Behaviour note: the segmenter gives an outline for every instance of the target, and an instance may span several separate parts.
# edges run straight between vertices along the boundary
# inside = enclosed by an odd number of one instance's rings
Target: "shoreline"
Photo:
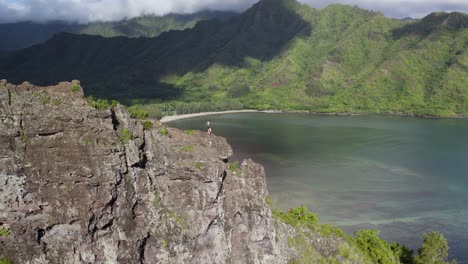
[[[202,116],[216,115],[238,113],[307,113],[315,115],[324,116],[368,116],[372,115],[383,116],[408,117],[420,118],[427,119],[468,119],[468,116],[457,116],[445,117],[441,116],[419,115],[410,114],[394,113],[357,113],[323,112],[299,111],[270,110],[259,110],[248,109],[244,110],[233,110],[213,112],[208,112],[196,113],[180,115],[166,116],[160,119],[160,123],[165,123],[178,120]]]
[[[160,123],[165,123],[177,120],[190,118],[202,116],[217,115],[225,114],[238,113],[250,113],[259,112],[263,112],[265,111],[253,110],[230,110],[228,111],[208,112],[196,113],[180,115],[166,116],[160,119]]]

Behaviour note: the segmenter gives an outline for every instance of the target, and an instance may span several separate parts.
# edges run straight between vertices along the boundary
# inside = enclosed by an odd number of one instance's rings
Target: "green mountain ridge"
[[[9,54],[0,63],[0,77],[16,82],[27,80],[42,85],[51,84],[64,79],[80,79],[89,95],[115,99],[131,103],[149,103],[169,101],[200,102],[236,101],[248,108],[265,109],[306,110],[318,112],[382,113],[442,116],[467,116],[468,110],[468,15],[460,13],[433,13],[420,20],[395,20],[377,13],[335,3],[320,11],[292,0],[264,0],[257,3],[245,12],[226,21],[202,21],[191,29],[163,33],[155,38],[104,38],[84,35],[60,34],[40,45]]]
[[[0,44],[0,51],[10,51],[24,48],[41,43],[52,37],[58,33],[65,32],[79,34],[84,34],[108,37],[124,36],[133,38],[140,37],[155,37],[164,32],[171,30],[182,30],[188,28],[192,28],[199,21],[215,19],[225,20],[237,14],[233,12],[223,11],[202,11],[191,14],[170,14],[162,16],[150,15],[146,15],[134,18],[117,21],[105,22],[97,21],[84,24],[61,21],[52,21],[44,23],[28,22],[23,22],[0,24],[0,33],[3,37],[3,41]]]

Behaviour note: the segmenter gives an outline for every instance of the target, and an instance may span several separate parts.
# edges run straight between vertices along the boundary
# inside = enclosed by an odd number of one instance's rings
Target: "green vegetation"
[[[200,170],[202,167],[202,163],[200,162],[196,162],[195,161],[194,166],[197,170]]]
[[[164,116],[187,114],[205,112],[212,112],[234,110],[241,110],[245,108],[243,104],[239,101],[226,100],[222,100],[217,102],[210,101],[206,102],[183,102],[173,101],[175,102],[162,103],[157,100],[132,100],[128,103],[133,104],[128,108],[130,112],[134,112],[141,111],[147,113],[147,116],[154,118],[160,118]]]
[[[449,116],[468,115],[468,54],[467,50],[468,34],[466,27],[468,16],[460,13],[433,13],[420,20],[404,21],[387,18],[381,14],[343,5],[331,5],[320,11],[293,1],[261,1],[242,14],[228,21],[203,21],[190,30],[172,32],[168,37],[124,39],[109,39],[83,35],[59,35],[42,46],[8,55],[0,62],[0,75],[17,82],[27,80],[39,84],[54,81],[61,76],[66,79],[71,71],[80,76],[86,94],[103,98],[111,96],[153,117],[176,114],[237,109],[259,109],[306,110],[316,112],[367,113]],[[76,65],[63,62],[64,57],[76,62],[89,57],[95,58]],[[80,52],[70,49],[55,50],[56,46],[76,47]],[[119,53],[119,60],[109,59],[114,57]]]
[[[61,104],[62,103],[61,99],[56,98],[55,97],[52,101],[53,104],[57,106]]]
[[[166,127],[162,127],[159,129],[159,133],[163,135],[168,136],[169,134],[169,133]]]
[[[274,211],[273,216],[281,221],[294,227],[305,227],[314,230],[318,223],[318,215],[313,213],[309,212],[305,206],[302,206],[297,208],[291,209],[286,213],[279,211]]]
[[[6,257],[2,257],[1,259],[0,257],[0,264],[13,264],[13,263],[10,259]]]
[[[153,128],[153,123],[150,121],[144,121],[143,124],[145,130],[151,130],[149,129]]]
[[[327,237],[333,234],[341,237],[345,237],[345,233],[340,229],[331,225],[323,224],[318,224],[318,214],[314,214],[308,211],[306,206],[302,206],[297,208],[291,209],[285,213],[277,210],[273,210],[273,216],[281,221],[290,225],[297,228],[302,227],[312,230],[320,232],[323,236]]]
[[[185,228],[187,227],[187,224],[184,219],[183,219],[178,215],[174,214],[176,213],[171,212],[167,212],[166,215],[170,218],[175,220],[175,221],[180,227]]]
[[[0,235],[1,237],[5,237],[9,235],[10,233],[10,229],[5,227],[0,227]]]
[[[192,130],[185,130],[184,133],[188,135],[193,135],[194,133],[194,131]]]
[[[118,104],[118,102],[114,100],[110,101],[106,99],[95,99],[93,96],[89,96],[86,98],[88,103],[93,107],[99,110],[107,110],[117,106]]]
[[[399,256],[392,250],[392,246],[387,242],[378,237],[380,231],[374,230],[361,230],[355,232],[355,236],[354,243],[371,261],[373,263],[390,264],[399,262]]]
[[[228,168],[228,170],[237,173],[235,174],[239,174],[240,170],[239,167],[239,163],[237,161],[229,163]]]
[[[323,257],[322,259],[320,255],[307,241],[306,236],[306,235],[302,234],[302,233],[295,237],[288,237],[288,246],[297,250],[301,253],[299,258],[292,262],[292,263],[296,264],[309,263],[327,263]]]
[[[129,142],[132,138],[132,136],[129,130],[124,128],[120,130],[120,138],[119,136],[120,141],[124,144],[128,144]]]
[[[225,19],[233,15],[234,13],[217,11],[205,11],[192,14],[169,14],[164,16],[146,15],[140,17],[114,22],[93,22],[84,26],[79,31],[79,33],[91,35],[98,35],[106,37],[126,36],[129,37],[139,37],[143,36],[148,37],[154,37],[164,32],[171,30],[182,30],[188,28],[192,28],[199,21],[211,19]]]
[[[40,98],[40,102],[42,105],[46,105],[49,101],[51,99],[47,96],[41,96]]]
[[[3,37],[3,41],[0,44],[0,51],[5,50],[12,50],[24,48],[41,43],[61,32],[66,32],[91,35],[97,35],[105,37],[127,36],[128,37],[154,37],[164,32],[172,30],[182,30],[188,28],[192,28],[197,22],[212,19],[219,19],[226,20],[235,14],[231,12],[215,11],[204,11],[191,14],[169,14],[164,16],[146,15],[130,19],[124,19],[120,21],[110,22],[93,22],[86,24],[81,24],[71,23],[64,21],[57,21],[45,23],[22,22],[7,24],[0,24],[0,33]]]
[[[309,212],[305,206],[302,206],[297,208],[291,209],[287,212],[282,212],[278,210],[272,210],[273,219],[274,218],[295,228],[297,235],[293,237],[288,237],[288,245],[300,252],[300,256],[294,263],[341,263],[333,257],[325,258],[321,256],[319,252],[308,242],[311,235],[311,232],[316,231],[325,236],[326,237],[332,233],[325,235],[322,232],[322,226],[318,222],[318,215]],[[340,231],[335,231],[335,235],[342,237],[346,237],[343,231],[336,229]],[[347,259],[357,260],[354,256],[359,254],[353,254],[349,253]]]
[[[448,263],[448,245],[446,240],[443,235],[438,232],[431,232],[424,235],[424,241],[422,247],[418,251],[418,255],[415,259],[415,264],[450,264],[450,263],[454,264],[456,263],[455,259]]]
[[[194,148],[193,145],[187,145],[181,148],[181,150],[185,152],[192,152]]]
[[[448,256],[448,245],[443,235],[437,232],[433,232],[424,235],[424,242],[422,246],[418,251],[418,256],[413,257],[413,251],[395,242],[390,243],[380,238],[378,230],[364,230],[356,231],[354,237],[347,236],[341,229],[327,225],[318,224],[318,216],[308,211],[306,207],[302,207],[291,209],[287,213],[276,210],[272,210],[273,217],[295,228],[298,235],[295,237],[288,237],[288,244],[297,249],[302,253],[298,263],[320,263],[320,261],[326,261],[326,263],[333,263],[334,259],[320,259],[318,253],[313,250],[307,242],[308,231],[316,231],[327,237],[332,234],[344,238],[345,243],[340,246],[337,254],[347,260],[355,259],[361,259],[357,262],[387,264],[453,264],[457,261],[447,262]]]
[[[72,85],[70,88],[70,89],[72,92],[76,92],[80,91],[80,87],[77,85]]]
[[[45,105],[49,102],[50,99],[45,93],[41,92],[35,92],[31,95],[34,97],[38,99],[39,99],[40,104]]]
[[[401,264],[414,264],[414,261],[413,250],[411,250],[406,247],[395,242],[392,242],[390,246],[396,257],[397,255]]]
[[[85,139],[81,141],[86,145],[93,144],[95,141],[92,139]]]
[[[28,141],[29,139],[29,137],[27,135],[23,134],[20,136],[20,141],[24,143]]]
[[[148,113],[145,111],[144,111],[140,109],[130,108],[128,109],[132,118],[140,119],[144,119],[148,117]]]
[[[167,241],[163,239],[161,243],[161,244],[163,248],[167,248],[168,243],[167,242]]]

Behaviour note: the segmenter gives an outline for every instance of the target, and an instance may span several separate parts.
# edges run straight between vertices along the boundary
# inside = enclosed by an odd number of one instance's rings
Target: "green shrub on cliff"
[[[118,104],[118,102],[114,100],[113,99],[110,103],[108,99],[96,99],[92,96],[90,96],[86,98],[87,102],[93,107],[99,110],[107,110],[111,108],[116,107]]]
[[[318,232],[325,237],[327,237],[333,234],[340,237],[346,237],[346,235],[341,229],[336,227],[332,225],[324,224],[319,224],[318,214],[310,213],[305,205],[300,207],[291,209],[287,212],[283,212],[279,210],[273,210],[272,214],[274,218],[278,219],[283,222],[297,228],[304,227],[314,231]]]
[[[312,213],[308,211],[306,206],[302,206],[297,208],[291,209],[286,213],[278,211],[272,213],[276,216],[276,217],[285,223],[295,227],[302,226],[307,227],[314,230],[318,223],[318,215]]]
[[[149,130],[153,127],[153,123],[150,121],[147,121],[143,122],[143,125],[145,130]]]
[[[140,119],[144,119],[148,117],[148,112],[145,111],[140,109],[135,109],[129,108],[128,111],[129,111],[132,118]]]
[[[415,257],[415,264],[452,264],[456,263],[455,259],[448,263],[448,248],[449,250],[448,244],[446,240],[442,234],[438,232],[432,232],[423,235],[424,241],[422,247],[418,251],[418,256]]]
[[[6,257],[2,257],[1,259],[0,257],[0,264],[13,264],[13,263],[10,259]]]
[[[395,242],[390,243],[380,238],[378,230],[362,230],[356,231],[354,237],[347,236],[341,229],[330,225],[318,224],[318,216],[308,211],[306,206],[302,206],[297,208],[291,209],[287,212],[283,212],[279,210],[272,210],[272,217],[295,228],[297,232],[297,236],[288,238],[288,244],[297,250],[302,254],[298,263],[304,263],[303,260],[315,260],[309,263],[317,263],[317,253],[310,250],[309,242],[307,242],[308,230],[319,232],[323,237],[327,237],[331,234],[344,238],[343,244],[341,244],[337,254],[342,257],[348,260],[353,259],[359,259],[365,263],[390,264],[456,264],[455,259],[448,263],[448,245],[443,235],[438,232],[433,232],[424,235],[424,242],[422,246],[418,251],[419,255],[413,258],[413,251]],[[324,263],[329,263],[334,259],[326,259]]]
[[[414,264],[413,250],[408,249],[408,248],[403,245],[398,244],[397,242],[394,242],[390,244],[392,250],[399,259],[401,264]]]
[[[288,244],[292,247],[301,252],[300,263],[307,260],[315,260],[309,263],[316,263],[320,258],[315,251],[309,249],[310,246],[307,237],[311,234],[306,230],[315,231],[322,235],[324,239],[332,235],[343,238],[343,242],[340,246],[337,255],[348,260],[358,260],[365,263],[392,264],[414,264],[413,252],[405,247],[395,242],[390,243],[380,238],[378,230],[361,230],[355,232],[355,237],[348,236],[340,229],[334,226],[325,224],[319,224],[318,215],[308,211],[306,206],[302,206],[297,208],[291,209],[286,213],[275,209],[272,213],[273,217],[289,225],[293,226],[298,234],[297,236],[288,238]],[[438,247],[433,244],[443,245],[439,247],[444,249],[443,243],[438,238],[437,243],[430,243],[427,247],[433,249]],[[327,263],[335,263],[336,259],[321,259]],[[429,262],[436,264],[446,264],[446,262]],[[419,262],[417,264],[427,263],[427,262]],[[329,238],[333,241],[336,238]]]
[[[399,263],[399,258],[392,249],[391,245],[386,241],[380,238],[378,230],[360,230],[355,232],[355,237],[354,242],[357,247],[373,262],[371,263],[388,264]]]

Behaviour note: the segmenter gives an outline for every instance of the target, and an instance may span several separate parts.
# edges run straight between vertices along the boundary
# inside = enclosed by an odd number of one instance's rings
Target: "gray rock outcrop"
[[[77,81],[43,88],[26,83],[17,86],[8,84],[4,80],[0,82],[0,228],[9,232],[0,238],[0,256],[6,256],[14,263],[280,263],[288,263],[302,254],[291,246],[291,237],[297,235],[295,229],[272,218],[272,213],[265,200],[267,194],[264,168],[248,159],[238,167],[228,169],[228,159],[233,152],[224,138],[197,131],[190,133],[162,126],[157,120],[152,120],[154,127],[146,130],[139,121],[131,118],[124,107],[118,106],[108,110],[97,110],[88,104]],[[314,240],[307,244],[313,247]]]

